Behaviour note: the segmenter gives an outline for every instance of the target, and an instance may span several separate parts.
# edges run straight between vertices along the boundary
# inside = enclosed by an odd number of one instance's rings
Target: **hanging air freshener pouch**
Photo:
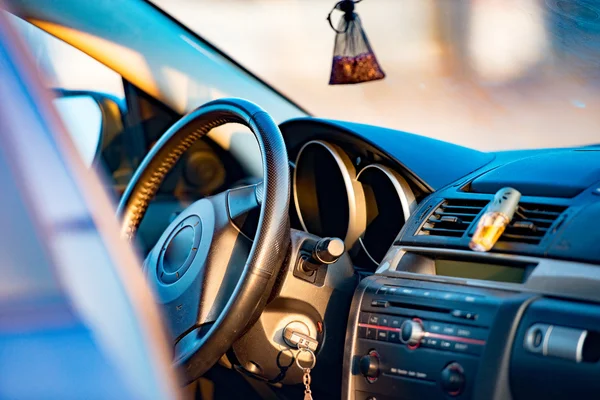
[[[386,76],[381,68],[369,43],[366,35],[363,29],[359,16],[354,12],[355,4],[361,1],[344,0],[337,3],[328,15],[327,19],[331,27],[336,33],[331,75],[329,85],[346,84],[352,84],[382,79]],[[336,29],[332,21],[332,14],[335,10],[342,11],[343,15],[340,19]]]

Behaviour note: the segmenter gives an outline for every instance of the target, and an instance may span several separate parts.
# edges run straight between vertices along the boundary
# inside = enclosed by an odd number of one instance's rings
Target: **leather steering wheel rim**
[[[261,211],[255,238],[241,277],[223,311],[209,330],[202,338],[198,350],[176,361],[185,371],[185,380],[191,382],[206,372],[232,345],[264,304],[264,298],[270,291],[275,276],[281,267],[289,245],[289,223],[290,177],[286,147],[278,126],[266,112],[256,105],[246,100],[229,98],[212,101],[187,114],[172,126],[158,141],[143,160],[131,180],[119,203],[118,216],[122,218],[122,235],[131,241],[134,236],[151,201],[167,174],[174,166],[184,152],[196,141],[218,126],[228,123],[240,123],[250,128],[258,141],[263,163],[263,186],[257,190],[257,197],[262,197]]]

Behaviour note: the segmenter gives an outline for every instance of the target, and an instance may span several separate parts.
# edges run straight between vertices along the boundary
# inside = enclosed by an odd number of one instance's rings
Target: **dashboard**
[[[287,121],[280,126],[286,144],[292,176],[291,227],[315,237],[337,237],[343,240],[348,254],[343,265],[331,265],[312,283],[289,272],[290,283],[283,292],[287,304],[305,304],[304,293],[312,293],[311,301],[318,306],[320,317],[309,318],[323,324],[313,387],[337,394],[340,387],[342,399],[528,399],[538,395],[547,398],[595,398],[600,384],[600,278],[600,150],[596,147],[485,153],[413,134],[346,122],[303,118]],[[478,220],[498,190],[509,185],[522,193],[516,215],[492,250],[487,253],[472,252],[468,245]],[[237,344],[239,356],[247,354],[266,368],[278,348],[267,337],[259,347],[254,340],[265,333],[253,331]],[[167,208],[158,201],[143,233],[150,237],[179,205]],[[228,188],[251,183],[240,179],[239,168],[227,167]],[[254,212],[239,229],[251,238],[259,215]],[[266,314],[279,313],[280,303],[275,302]],[[251,355],[245,349],[262,349]]]
[[[483,153],[411,134],[356,124],[307,118],[289,121],[280,126],[288,147],[293,175],[292,227],[318,235],[342,237],[356,269],[365,275],[355,292],[347,323],[342,372],[342,399],[469,399],[596,398],[600,385],[597,378],[600,368],[600,262],[600,152],[597,148],[522,151]],[[489,253],[475,253],[467,247],[479,217],[498,189],[511,185],[523,194],[517,212],[495,247]]]

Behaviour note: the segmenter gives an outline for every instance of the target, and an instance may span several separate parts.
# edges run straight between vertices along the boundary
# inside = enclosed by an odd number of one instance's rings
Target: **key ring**
[[[315,367],[316,363],[316,356],[312,350],[307,347],[300,347],[296,357],[296,363],[298,367],[302,370],[308,369],[312,369]],[[303,367],[300,362],[300,356],[302,352],[306,352],[310,354],[312,358],[312,363],[310,367]]]

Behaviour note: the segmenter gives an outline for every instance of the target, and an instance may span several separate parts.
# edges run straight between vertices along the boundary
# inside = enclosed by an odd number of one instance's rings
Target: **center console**
[[[600,298],[587,291],[586,286],[600,287],[600,277],[596,266],[529,258],[516,259],[502,256],[477,261],[468,268],[478,270],[478,277],[465,276],[458,264],[439,263],[438,257],[444,251],[429,249],[403,249],[399,252],[405,260],[396,260],[387,268],[363,280],[355,293],[347,329],[343,381],[343,398],[359,400],[425,399],[528,399],[538,396],[542,398],[595,398],[600,391],[600,311]],[[416,270],[408,271],[407,259]]]

